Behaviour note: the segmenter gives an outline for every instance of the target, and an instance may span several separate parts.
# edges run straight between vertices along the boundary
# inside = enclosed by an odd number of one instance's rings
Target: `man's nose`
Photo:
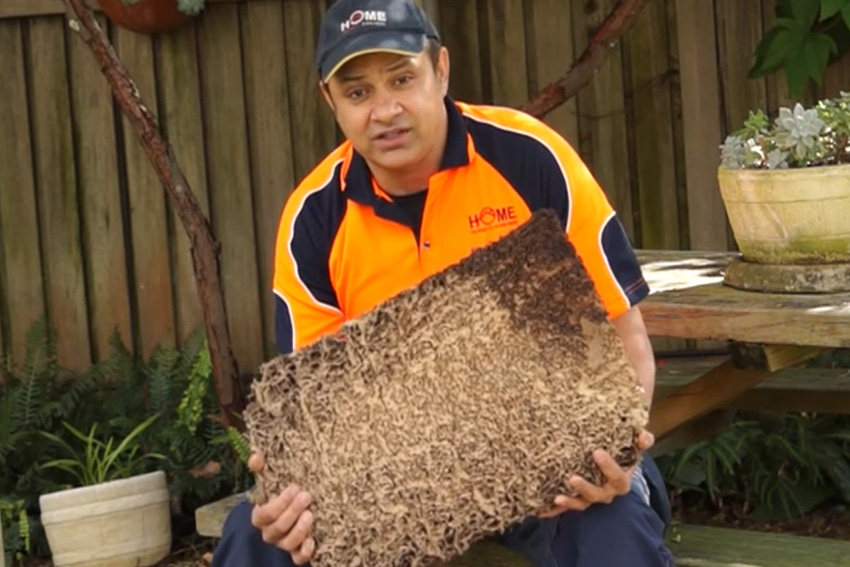
[[[373,111],[373,119],[380,121],[391,121],[402,112],[401,106],[396,96],[392,93],[385,93],[378,96]]]

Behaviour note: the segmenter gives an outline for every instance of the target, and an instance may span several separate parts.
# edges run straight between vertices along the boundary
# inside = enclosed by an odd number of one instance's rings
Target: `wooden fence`
[[[0,0],[0,347],[20,362],[27,327],[44,313],[57,333],[60,363],[78,370],[105,355],[114,329],[127,343],[146,355],[158,344],[175,344],[202,323],[186,238],[131,128],[117,112],[107,86],[87,50],[62,19],[62,0]],[[316,92],[313,57],[318,21],[327,0],[217,0],[189,27],[154,38],[107,26],[111,38],[173,146],[187,178],[209,216],[221,246],[223,281],[234,347],[241,368],[249,369],[274,352],[273,302],[269,291],[274,239],[280,208],[294,185],[338,140],[338,131]],[[726,249],[731,243],[715,180],[719,142],[754,106],[772,110],[790,102],[782,76],[755,81],[745,79],[753,48],[772,17],[772,0],[650,0],[638,23],[586,89],[546,119],[579,149],[609,194],[636,245],[649,248]],[[452,94],[462,100],[520,106],[535,90],[561,75],[617,0],[423,0],[437,21],[452,55]],[[850,62],[831,67],[821,92],[833,93],[850,82]]]

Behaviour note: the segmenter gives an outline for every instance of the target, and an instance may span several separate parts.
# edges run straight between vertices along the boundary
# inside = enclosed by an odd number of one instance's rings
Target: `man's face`
[[[380,53],[367,54],[354,59],[341,68],[330,80],[323,92],[334,113],[341,130],[361,155],[372,164],[390,171],[414,167],[442,150],[445,139],[445,109],[443,101],[448,87],[448,55],[443,47],[436,70],[426,50],[415,56]]]

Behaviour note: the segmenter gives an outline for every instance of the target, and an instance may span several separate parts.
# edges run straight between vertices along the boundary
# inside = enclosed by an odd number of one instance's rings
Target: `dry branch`
[[[65,0],[69,27],[79,34],[92,53],[106,78],[123,113],[134,127],[144,150],[151,161],[190,239],[195,278],[201,302],[217,394],[222,410],[221,421],[228,426],[236,423],[236,413],[243,409],[243,401],[238,384],[238,371],[229,336],[226,310],[221,285],[219,265],[219,246],[214,237],[209,223],[189,186],[170,147],[158,129],[154,116],[142,101],[140,92],[95,18],[91,9],[83,0]]]
[[[592,78],[605,61],[610,50],[616,46],[621,38],[634,24],[638,16],[649,0],[621,0],[593,35],[584,51],[563,76],[543,88],[521,107],[522,110],[536,117],[541,118],[577,94]]]

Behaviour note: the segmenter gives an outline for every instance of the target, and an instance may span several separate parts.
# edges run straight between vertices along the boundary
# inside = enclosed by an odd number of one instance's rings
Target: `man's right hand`
[[[252,524],[261,531],[264,541],[289,553],[295,565],[303,565],[311,560],[315,551],[315,540],[310,536],[315,518],[309,508],[312,501],[311,494],[295,485],[290,485],[282,493],[265,504],[255,506],[252,512]],[[253,453],[247,465],[256,474],[261,474],[265,464],[263,455]]]

